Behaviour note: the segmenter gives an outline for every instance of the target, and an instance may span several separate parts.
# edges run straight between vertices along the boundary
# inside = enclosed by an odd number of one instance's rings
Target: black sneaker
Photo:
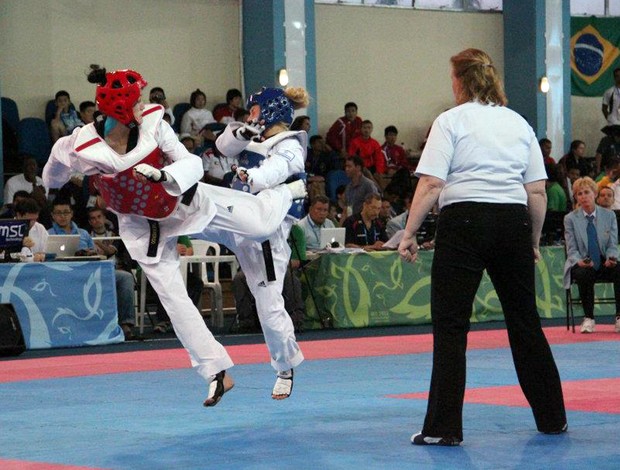
[[[423,435],[422,433],[412,435],[411,440],[413,445],[425,445],[448,446],[459,446],[463,440],[455,437],[432,437]]]
[[[544,434],[552,435],[556,435],[564,433],[567,431],[568,427],[567,423],[565,423],[561,428],[549,431],[543,431]]]

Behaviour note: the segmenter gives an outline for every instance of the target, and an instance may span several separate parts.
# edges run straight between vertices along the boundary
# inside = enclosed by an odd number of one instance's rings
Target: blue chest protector
[[[259,167],[262,161],[266,158],[265,155],[249,150],[245,150],[240,153],[238,158],[239,166],[247,169]],[[293,201],[287,215],[300,219],[305,216],[304,203],[304,199],[297,199]],[[241,181],[239,178],[234,178],[232,184],[232,188],[246,192],[250,192],[250,185],[246,182]],[[302,179],[306,184],[307,173],[303,172],[290,176],[284,183],[288,183]]]

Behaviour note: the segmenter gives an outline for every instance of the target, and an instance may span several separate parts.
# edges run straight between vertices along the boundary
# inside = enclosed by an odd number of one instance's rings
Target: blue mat
[[[276,402],[270,398],[274,377],[269,364],[236,366],[232,371],[237,385],[216,408],[205,409],[201,405],[207,390],[202,380],[190,369],[142,373],[132,373],[0,384],[0,459],[14,459],[89,467],[138,470],[219,468],[224,469],[500,469],[620,469],[620,448],[617,441],[620,415],[569,411],[569,433],[555,437],[537,433],[530,408],[464,404],[464,444],[457,448],[418,447],[410,445],[409,436],[421,428],[426,406],[426,400],[390,398],[386,395],[428,391],[432,354],[308,361],[297,370],[295,388],[291,399]],[[563,381],[620,377],[618,341],[553,346]],[[509,351],[502,349],[469,351],[468,356],[468,388],[518,384]]]

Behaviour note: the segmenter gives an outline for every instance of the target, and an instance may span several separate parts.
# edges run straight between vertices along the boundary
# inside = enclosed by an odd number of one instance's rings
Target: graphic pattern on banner
[[[614,85],[613,70],[620,66],[620,18],[598,18],[594,17],[582,18],[572,17],[571,22],[571,39],[570,46],[572,75],[571,73],[572,95],[579,96],[602,96],[607,89]]]

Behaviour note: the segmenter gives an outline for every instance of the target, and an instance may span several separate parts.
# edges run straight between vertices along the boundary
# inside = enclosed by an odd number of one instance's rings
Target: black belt
[[[149,226],[149,242],[147,252],[147,257],[154,257],[156,256],[160,238],[160,229],[158,220],[147,219]],[[191,187],[183,193],[181,200],[181,204],[188,206],[191,202],[197,190],[198,182]]]

